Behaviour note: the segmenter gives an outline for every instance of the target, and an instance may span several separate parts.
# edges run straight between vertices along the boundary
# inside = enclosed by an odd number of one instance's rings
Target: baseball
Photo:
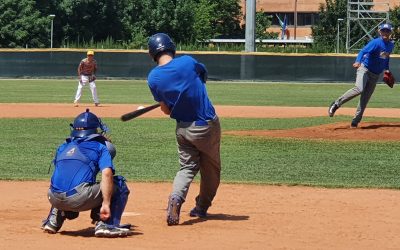
[[[146,108],[143,106],[138,106],[137,109],[138,110]]]

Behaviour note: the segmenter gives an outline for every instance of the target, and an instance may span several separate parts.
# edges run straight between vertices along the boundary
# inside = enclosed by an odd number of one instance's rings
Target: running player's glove
[[[384,72],[383,81],[391,88],[393,88],[395,81],[395,79],[391,72],[387,71]]]

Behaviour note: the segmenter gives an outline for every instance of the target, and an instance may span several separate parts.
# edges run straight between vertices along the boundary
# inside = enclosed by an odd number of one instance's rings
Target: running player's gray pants
[[[372,95],[375,89],[378,79],[381,76],[368,71],[369,70],[362,65],[357,69],[356,83],[354,87],[350,89],[341,96],[334,102],[340,107],[345,103],[351,100],[355,97],[361,94],[356,113],[353,119],[352,123],[357,124],[362,120],[363,114]]]
[[[221,164],[220,155],[220,150],[221,130],[218,116],[204,125],[196,125],[196,123],[178,122],[176,129],[176,135],[178,146],[180,169],[177,173],[173,185],[173,190],[171,195],[177,195],[185,200],[191,183],[199,170],[201,175],[200,188],[200,192],[196,199],[196,205],[200,208],[206,209],[211,205],[212,201],[216,194],[220,181]]]

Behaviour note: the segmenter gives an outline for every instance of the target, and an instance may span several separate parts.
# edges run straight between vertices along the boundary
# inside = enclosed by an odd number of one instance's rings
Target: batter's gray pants
[[[375,74],[369,71],[362,64],[357,70],[356,82],[354,87],[350,89],[341,96],[334,102],[340,107],[345,103],[351,100],[355,97],[361,94],[360,98],[355,115],[352,120],[352,124],[357,124],[362,120],[363,114],[372,95],[375,89],[378,80],[380,76],[379,74]]]
[[[217,116],[216,118],[203,124],[196,122],[177,122],[176,135],[178,146],[180,169],[177,173],[173,185],[173,190],[171,195],[178,195],[185,201],[191,183],[199,170],[201,175],[200,188],[200,192],[196,199],[196,204],[199,208],[206,209],[211,205],[212,201],[215,196],[220,183],[220,177],[221,167],[220,152],[221,130],[219,120]]]

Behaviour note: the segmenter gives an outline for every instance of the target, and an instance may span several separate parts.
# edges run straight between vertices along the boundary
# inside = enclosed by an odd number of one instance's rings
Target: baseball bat
[[[123,121],[128,121],[135,118],[140,116],[160,106],[160,104],[158,103],[150,106],[146,107],[145,108],[136,110],[122,115],[120,119]]]

